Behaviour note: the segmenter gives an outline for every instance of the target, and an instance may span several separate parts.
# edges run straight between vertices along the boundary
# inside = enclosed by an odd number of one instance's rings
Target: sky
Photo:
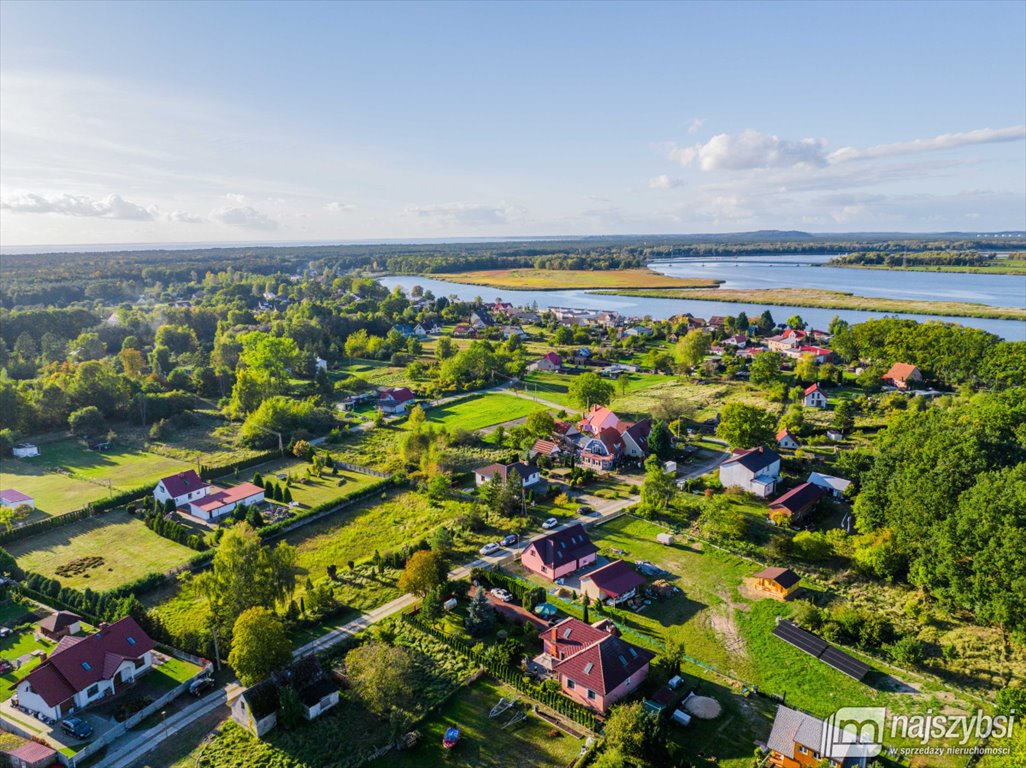
[[[418,238],[702,233],[791,228],[817,232],[894,231],[993,231],[1026,228],[1026,2],[431,3],[4,2],[0,4],[0,245],[318,241]]]

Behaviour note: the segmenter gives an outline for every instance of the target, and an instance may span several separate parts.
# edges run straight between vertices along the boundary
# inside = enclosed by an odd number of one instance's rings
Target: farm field
[[[344,387],[349,383],[348,379],[355,377],[371,382],[375,386],[389,386],[398,387],[415,385],[403,366],[392,366],[386,361],[364,360],[356,360],[351,364],[341,364],[334,368],[329,370],[329,376],[333,382],[341,383]]]
[[[576,406],[571,403],[568,394],[568,387],[574,376],[565,374],[533,371],[524,377],[526,395],[536,395],[541,399],[562,405],[569,410],[575,410]],[[620,395],[620,383],[613,381],[616,393],[610,407],[616,410],[620,401],[624,398],[647,389],[676,381],[676,377],[659,374],[645,374],[631,373],[624,395]]]
[[[455,428],[470,430],[480,429],[524,417],[539,410],[546,410],[544,406],[525,399],[506,394],[491,393],[468,398],[439,406],[426,410],[427,421],[450,429]]]
[[[60,581],[62,585],[82,590],[87,587],[95,591],[103,591],[134,580],[150,573],[167,571],[183,563],[195,554],[194,550],[162,537],[148,529],[140,519],[120,510],[110,512],[44,531],[27,538],[11,542],[6,547],[22,568]],[[61,573],[70,566],[75,573]]]
[[[419,729],[423,735],[422,742],[412,750],[389,754],[371,764],[375,766],[427,768],[443,764],[471,768],[503,768],[516,765],[556,768],[569,765],[578,753],[583,741],[557,730],[534,715],[508,729],[501,728],[504,718],[488,719],[489,710],[503,697],[514,692],[489,678],[484,678],[463,689],[420,724]],[[442,738],[446,729],[453,725],[461,728],[461,740],[450,752],[443,749]]]
[[[432,278],[467,284],[486,286],[496,288],[546,290],[608,288],[669,288],[714,287],[720,282],[704,278],[678,278],[660,274],[648,269],[596,270],[550,270],[525,268],[521,269],[504,269],[432,274]]]

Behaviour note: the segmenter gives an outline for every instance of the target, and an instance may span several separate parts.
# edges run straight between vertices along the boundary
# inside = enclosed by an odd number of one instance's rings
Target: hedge
[[[504,664],[492,663],[486,654],[476,653],[471,645],[465,641],[448,635],[423,623],[413,613],[402,613],[402,620],[415,628],[444,643],[457,652],[487,668],[492,675],[523,693],[541,702],[555,711],[573,720],[593,732],[598,730],[598,722],[595,713],[561,694],[547,691],[525,680],[523,671]]]
[[[205,480],[210,480],[221,477],[273,460],[282,458],[281,453],[277,450],[269,450],[246,459],[231,463],[218,466],[211,466],[201,465],[199,473],[200,477]]]
[[[0,532],[0,544],[21,539],[52,528],[64,526],[102,513],[142,498],[152,492],[152,487],[146,486],[118,493],[111,497],[93,502],[80,509]]]

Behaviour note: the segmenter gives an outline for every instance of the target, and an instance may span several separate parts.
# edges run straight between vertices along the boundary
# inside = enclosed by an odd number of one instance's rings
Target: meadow
[[[426,410],[427,421],[451,429],[458,428],[472,431],[525,417],[536,412],[547,408],[529,400],[505,394],[490,393],[482,395],[478,395],[434,407]]]
[[[504,269],[432,274],[432,278],[460,283],[515,290],[545,290],[623,288],[688,288],[715,287],[720,281],[703,278],[678,278],[660,274],[644,268],[615,270],[552,270],[524,268],[520,269]]]

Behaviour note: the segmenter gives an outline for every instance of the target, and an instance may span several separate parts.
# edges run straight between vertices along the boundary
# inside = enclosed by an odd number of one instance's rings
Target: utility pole
[[[212,630],[214,646],[214,661],[216,669],[220,671],[220,663],[218,642],[216,628],[216,623],[212,625]]]

